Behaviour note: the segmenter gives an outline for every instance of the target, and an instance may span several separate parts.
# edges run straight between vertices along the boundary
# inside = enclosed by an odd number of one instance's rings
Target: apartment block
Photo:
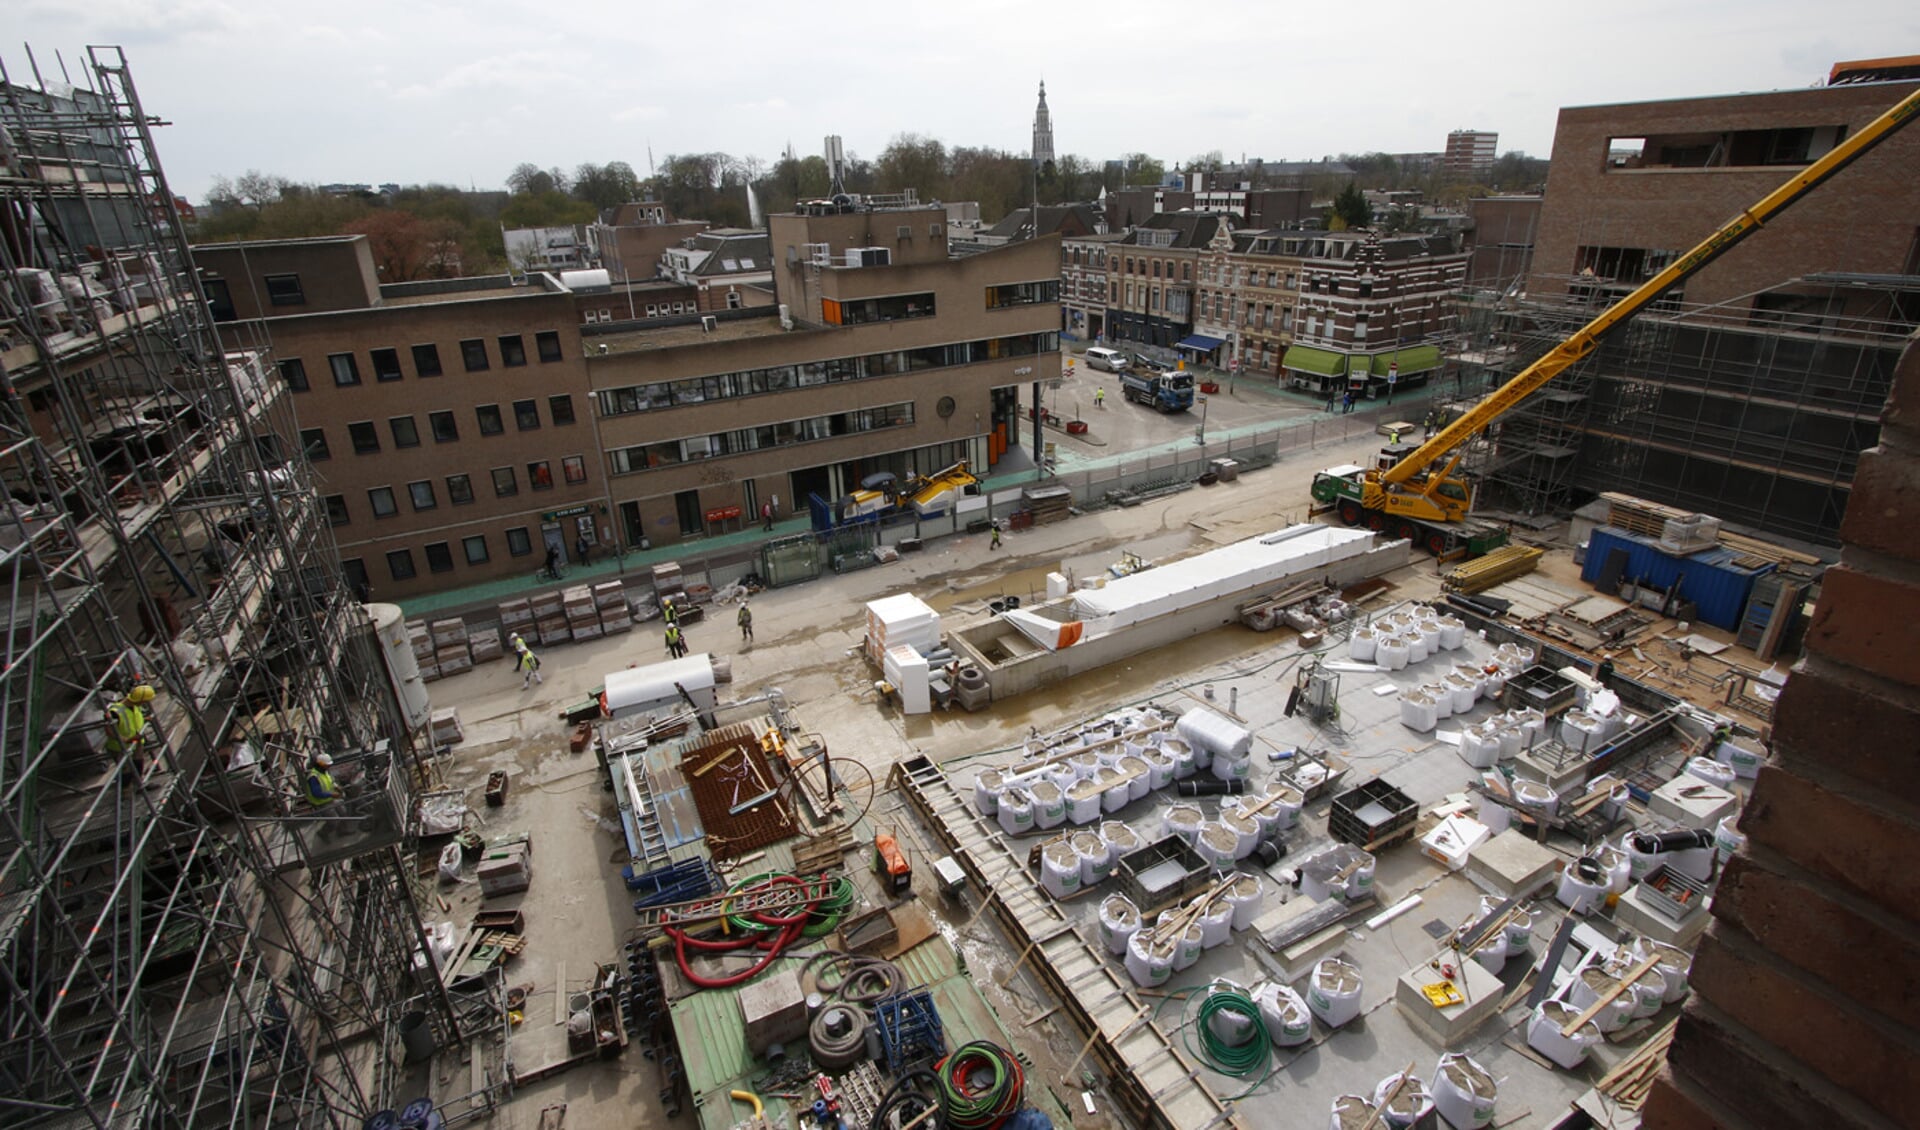
[[[1226,358],[1239,361],[1242,375],[1283,376],[1283,358],[1292,341],[1304,267],[1298,254],[1301,232],[1281,230],[1236,232],[1224,230],[1217,232],[1201,262],[1199,294],[1194,325],[1195,333],[1227,342]]]
[[[1439,160],[1441,168],[1448,172],[1464,176],[1476,176],[1489,172],[1497,161],[1498,133],[1493,131],[1455,130],[1448,133],[1445,148]]]
[[[1097,340],[1105,333],[1107,307],[1118,300],[1117,284],[1109,283],[1109,248],[1125,240],[1125,233],[1107,233],[1064,238],[1061,244],[1062,251],[1061,274],[1062,329],[1064,333],[1086,340]]]
[[[1106,334],[1110,340],[1139,342],[1171,348],[1192,333],[1198,259],[1218,231],[1231,223],[1225,216],[1209,213],[1179,212],[1154,215],[1127,233],[1108,250],[1110,293],[1117,284],[1119,297],[1109,303]]]
[[[1442,348],[1454,329],[1453,295],[1465,282],[1468,258],[1447,235],[1383,235],[1368,231],[1279,233],[1273,243],[1281,257],[1298,257],[1301,282],[1294,307],[1293,340],[1281,364],[1291,386],[1323,393],[1352,391],[1356,396],[1371,397],[1427,382],[1443,369]]]

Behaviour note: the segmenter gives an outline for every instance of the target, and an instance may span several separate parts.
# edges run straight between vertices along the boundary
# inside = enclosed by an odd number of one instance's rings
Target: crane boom
[[[1386,471],[1369,471],[1364,488],[1365,506],[1393,511],[1403,510],[1421,517],[1460,518],[1465,510],[1463,498],[1456,507],[1433,495],[1447,473],[1431,476],[1427,489],[1389,489],[1409,482],[1567,368],[1589,355],[1606,335],[1785,210],[1799,199],[1920,115],[1920,91],[1915,91],[1749,208],[1743,210],[1683,256],[1579,329]]]

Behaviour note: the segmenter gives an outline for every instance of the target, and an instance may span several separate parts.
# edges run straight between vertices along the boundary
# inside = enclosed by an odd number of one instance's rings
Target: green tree
[[[593,223],[599,215],[593,205],[552,190],[535,193],[516,193],[500,213],[500,223],[509,228],[528,228]]]
[[[1159,185],[1165,178],[1165,169],[1162,162],[1144,153],[1129,153],[1122,159],[1124,185]]]
[[[640,195],[640,181],[630,165],[620,160],[603,165],[584,163],[578,166],[573,174],[572,195],[591,204],[601,212],[638,199]]]
[[[946,148],[937,140],[913,134],[901,134],[896,136],[875,161],[875,174],[880,192],[899,193],[912,188],[925,200],[944,199],[949,195],[949,166]]]
[[[1350,180],[1334,200],[1326,215],[1326,220],[1329,230],[1349,230],[1369,227],[1372,219],[1370,206],[1355,182]]]

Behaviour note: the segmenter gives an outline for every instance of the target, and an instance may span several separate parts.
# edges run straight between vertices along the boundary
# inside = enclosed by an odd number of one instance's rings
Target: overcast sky
[[[172,122],[158,137],[174,191],[199,201],[214,177],[256,169],[307,182],[445,182],[495,188],[523,160],[547,167],[625,160],[645,177],[649,155],[715,150],[774,161],[789,142],[802,155],[819,153],[824,134],[840,133],[850,153],[872,158],[898,133],[933,135],[948,144],[1028,150],[1037,83],[1046,79],[1059,153],[1102,159],[1143,150],[1171,164],[1216,148],[1231,158],[1310,159],[1342,152],[1439,150],[1451,128],[1497,130],[1501,149],[1548,155],[1558,107],[1816,85],[1834,61],[1920,52],[1920,5],[1908,0],[1686,0],[1437,4],[1394,0],[1316,7],[1255,0],[1217,0],[1197,10],[1159,2],[927,4],[863,0],[695,5],[386,0],[11,0],[2,57],[16,81],[28,74],[26,48],[57,78],[56,50],[72,61],[88,43],[123,45],[146,108]]]

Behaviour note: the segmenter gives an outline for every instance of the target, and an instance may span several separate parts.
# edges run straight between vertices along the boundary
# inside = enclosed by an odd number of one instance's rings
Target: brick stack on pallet
[[[517,633],[531,642],[538,642],[538,634],[535,628],[530,599],[524,597],[503,602],[498,605],[501,635],[505,638]]]
[[[457,618],[432,621],[431,631],[436,661],[442,677],[459,673],[472,668],[472,659],[467,640],[467,631],[464,622]]]
[[[430,742],[435,747],[448,746],[458,744],[464,739],[463,731],[456,708],[449,707],[432,711],[430,718]]]
[[[416,659],[423,681],[430,682],[440,679],[441,673],[437,661],[431,632],[425,620],[407,621],[406,627],[409,635],[411,649]]]
[[[528,637],[530,643],[537,642],[548,645],[566,642],[572,638],[563,596],[558,590],[535,594],[530,600],[535,631]]]
[[[584,641],[598,638],[603,634],[591,586],[583,585],[566,587],[562,595],[570,636],[574,641]]]
[[[624,584],[616,580],[594,585],[592,589],[595,604],[603,632],[610,635],[630,631],[633,623]]]
[[[1032,524],[1037,527],[1065,520],[1071,516],[1072,497],[1068,487],[1052,486],[1025,488],[1022,493],[1024,507],[1032,516]]]
[[[498,660],[504,655],[501,631],[495,626],[485,626],[478,629],[470,629],[468,636],[472,662],[476,664]]]

